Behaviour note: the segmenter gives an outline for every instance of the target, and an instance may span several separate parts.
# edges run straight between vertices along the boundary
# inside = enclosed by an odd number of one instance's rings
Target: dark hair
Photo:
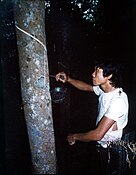
[[[122,64],[113,62],[106,62],[102,63],[98,63],[96,66],[97,69],[98,67],[102,69],[103,69],[103,76],[106,77],[112,74],[112,78],[111,76],[110,81],[112,85],[112,86],[117,87],[122,87],[123,85],[123,74],[124,66]]]

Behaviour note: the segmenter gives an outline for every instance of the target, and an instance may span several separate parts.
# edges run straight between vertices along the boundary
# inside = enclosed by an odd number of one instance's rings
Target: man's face
[[[103,69],[98,67],[99,68],[95,68],[94,72],[92,74],[92,79],[93,85],[101,85],[105,84],[108,80],[108,77],[104,77],[103,74]]]

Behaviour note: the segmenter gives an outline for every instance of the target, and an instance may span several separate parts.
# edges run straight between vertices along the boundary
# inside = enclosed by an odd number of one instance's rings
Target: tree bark
[[[48,74],[49,74],[48,64],[48,60],[46,46],[46,42],[45,37],[46,39],[45,28],[45,8],[43,0],[36,0],[30,1],[24,0],[26,1],[16,1],[14,10],[15,14],[16,29],[18,49],[20,70],[21,87],[23,104],[25,116],[29,138],[30,146],[32,157],[32,162],[33,172],[37,174],[56,174],[56,157],[55,144],[53,123],[52,114],[52,108],[50,92],[50,87]]]

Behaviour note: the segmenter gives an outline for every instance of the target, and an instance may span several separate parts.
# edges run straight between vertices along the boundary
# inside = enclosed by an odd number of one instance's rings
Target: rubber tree
[[[34,173],[39,174],[56,174],[56,156],[55,143],[53,122],[52,113],[52,107],[50,91],[48,59],[46,47],[45,17],[45,4],[44,0],[18,0],[14,2],[14,11],[15,23],[18,49],[20,72],[21,86],[22,100],[29,138],[30,146],[32,157],[32,168]]]

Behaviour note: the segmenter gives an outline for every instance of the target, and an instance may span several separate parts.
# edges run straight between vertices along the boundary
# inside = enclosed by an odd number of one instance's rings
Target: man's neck
[[[101,85],[100,88],[106,93],[114,91],[116,89],[118,88],[116,88],[110,84],[108,85]]]

